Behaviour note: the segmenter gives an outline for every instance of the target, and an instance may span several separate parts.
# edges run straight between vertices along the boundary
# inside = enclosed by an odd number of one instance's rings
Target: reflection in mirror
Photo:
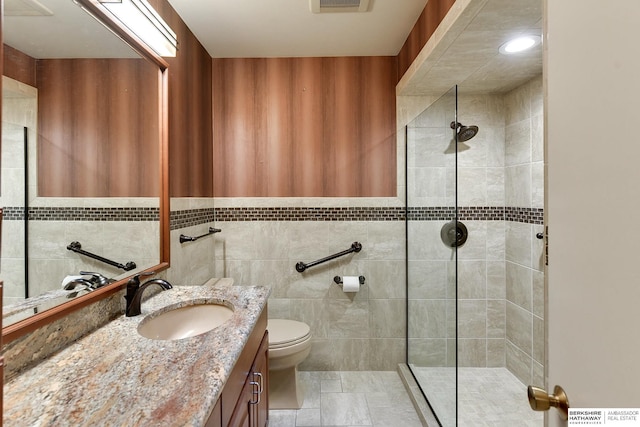
[[[70,0],[48,0],[43,6],[36,3],[6,0],[3,26],[4,50],[0,206],[4,210],[0,278],[4,281],[3,322],[5,326],[105,286],[112,282],[160,263],[160,146],[159,77],[157,65],[142,58],[121,40]],[[128,271],[67,249],[72,242],[79,242],[83,250],[122,264],[135,263],[136,268]],[[83,276],[75,287],[69,276]]]

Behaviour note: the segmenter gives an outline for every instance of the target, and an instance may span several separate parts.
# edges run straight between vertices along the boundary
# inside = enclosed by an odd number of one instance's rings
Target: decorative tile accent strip
[[[505,219],[509,221],[526,223],[537,224],[544,224],[544,208],[523,208],[505,207]]]
[[[215,208],[175,211],[171,212],[171,229],[173,230],[215,221],[389,221],[405,221],[405,209],[401,207],[239,207],[237,208]],[[460,220],[468,220],[497,221],[506,220],[533,223],[541,223],[543,209],[492,207],[460,207],[458,211]],[[434,221],[439,220],[450,220],[455,218],[456,211],[454,207],[410,207],[406,216],[410,220]]]
[[[30,207],[28,214],[29,220],[40,221],[159,221],[159,208],[149,207],[122,207],[106,208],[94,207],[90,208],[80,207]],[[3,219],[8,220],[24,220],[23,208],[19,207],[3,207]]]
[[[213,208],[204,208],[202,209],[195,209],[175,211],[171,211],[170,216],[170,229],[175,230],[192,226],[199,225],[204,223],[213,222],[215,213]]]
[[[498,221],[505,220],[505,207],[459,207],[459,220],[487,220],[489,221],[496,220]]]
[[[446,221],[450,220],[455,219],[456,212],[454,207],[408,207],[408,220],[425,221]]]
[[[267,208],[216,208],[216,221],[401,221],[405,219],[405,209],[401,207],[269,207]]]
[[[2,210],[3,210],[3,214],[2,216],[3,220],[18,220],[22,221],[24,218],[24,208],[22,207],[3,207]]]

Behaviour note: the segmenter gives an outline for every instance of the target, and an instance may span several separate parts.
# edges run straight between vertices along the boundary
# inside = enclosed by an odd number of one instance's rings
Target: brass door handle
[[[553,394],[549,394],[543,389],[533,386],[528,386],[527,392],[530,406],[535,411],[545,411],[552,407],[557,408],[563,420],[567,420],[568,418],[569,403],[568,398],[561,386],[555,385]]]

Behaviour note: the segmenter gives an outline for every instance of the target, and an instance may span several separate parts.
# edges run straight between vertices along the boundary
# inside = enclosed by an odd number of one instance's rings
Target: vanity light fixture
[[[159,55],[165,57],[175,57],[177,50],[177,37],[175,33],[146,0],[99,0],[100,4],[131,31],[135,34],[154,51]]]
[[[522,52],[533,48],[541,43],[541,37],[536,35],[525,35],[510,40],[506,42],[499,48],[499,52],[503,54],[513,54]]]

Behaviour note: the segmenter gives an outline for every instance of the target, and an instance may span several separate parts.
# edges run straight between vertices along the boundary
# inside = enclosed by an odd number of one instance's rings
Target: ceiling
[[[361,13],[356,12],[315,14],[310,11],[309,0],[168,0],[212,57],[237,57],[358,56],[397,55],[428,0],[370,0],[369,11]],[[527,33],[542,34],[542,0],[458,0],[418,58],[419,65],[400,81],[397,92],[402,95],[441,94],[457,83],[465,92],[505,92],[542,73],[542,45],[525,54],[505,56],[498,53],[499,46],[513,35]],[[36,58],[111,57],[129,57],[136,54],[70,0],[40,0],[53,15],[25,16],[5,16],[3,27],[6,43]],[[5,0],[5,11],[29,3],[34,0]]]
[[[8,45],[36,59],[49,58],[125,58],[138,56],[132,49],[100,23],[78,6],[71,0],[4,0],[3,42]]]
[[[245,57],[354,56],[397,55],[426,4],[427,0],[371,0],[369,11],[362,13],[311,13],[308,0],[168,0],[212,57]],[[498,49],[507,40],[518,34],[542,34],[542,0],[457,0],[447,18],[452,21],[439,41],[415,75],[411,76],[411,83],[400,88],[399,94],[441,94],[457,83],[466,93],[491,92],[506,92],[542,73],[542,45],[528,52],[510,56],[499,54]]]
[[[368,12],[312,13],[309,4],[309,0],[168,0],[213,58],[248,57],[282,57],[369,56],[396,56],[428,1],[426,0],[371,0]]]

